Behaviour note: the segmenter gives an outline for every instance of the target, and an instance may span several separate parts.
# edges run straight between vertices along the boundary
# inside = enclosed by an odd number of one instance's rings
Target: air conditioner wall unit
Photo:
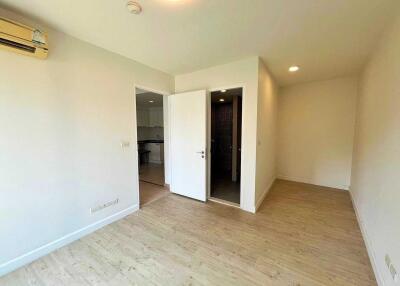
[[[48,49],[47,34],[39,30],[4,18],[0,17],[0,49],[2,49],[26,55],[31,56],[42,59],[46,58],[48,54]]]

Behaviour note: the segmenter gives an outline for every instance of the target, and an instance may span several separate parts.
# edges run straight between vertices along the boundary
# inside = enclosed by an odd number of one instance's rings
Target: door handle
[[[204,156],[205,152],[206,151],[200,151],[195,153],[202,154],[203,154]]]

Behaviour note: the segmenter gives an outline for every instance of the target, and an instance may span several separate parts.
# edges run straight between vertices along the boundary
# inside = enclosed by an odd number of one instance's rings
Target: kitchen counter
[[[164,140],[160,139],[149,139],[147,140],[138,140],[138,151],[140,156],[140,162],[143,163],[151,163],[162,164],[164,161]]]
[[[164,140],[160,139],[150,139],[148,140],[138,140],[138,144],[153,143],[164,143]]]

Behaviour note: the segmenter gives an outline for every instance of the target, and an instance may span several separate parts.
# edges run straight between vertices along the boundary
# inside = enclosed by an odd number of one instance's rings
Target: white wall
[[[351,169],[357,89],[357,77],[347,77],[301,84],[281,88],[279,98],[278,123],[278,177],[285,179],[319,185],[343,189],[348,189],[350,184]]]
[[[138,204],[137,165],[134,92],[134,84],[168,92],[174,91],[174,83],[172,77],[125,58],[106,51],[58,32],[46,29],[49,33],[50,49],[49,58],[44,61],[0,50],[0,151],[0,263],[0,275],[50,250],[64,241],[70,240],[107,222],[135,210]],[[91,215],[89,208],[119,198],[119,204]],[[22,21],[19,17],[0,9],[0,15]],[[120,145],[122,140],[131,142],[131,147],[123,150]],[[65,239],[52,244],[48,244],[64,237]],[[49,245],[35,252],[39,247]]]
[[[257,137],[256,160],[256,193],[255,197],[257,209],[265,197],[276,178],[276,157],[277,125],[278,93],[278,89],[276,84],[270,73],[260,59],[259,64],[258,97],[257,114]]]
[[[400,272],[400,178],[399,174],[400,168],[400,52],[400,15],[393,25],[388,30],[372,56],[361,77],[358,104],[351,187],[351,192],[369,252],[380,285],[399,285],[394,283],[385,264],[385,254],[389,254],[399,274]]]
[[[256,157],[257,119],[258,78],[258,56],[252,58],[243,60],[206,69],[186,74],[175,76],[175,86],[176,92],[205,89],[228,88],[240,86],[244,86],[242,113],[243,111],[242,146],[241,179],[241,205],[242,209],[253,212],[255,209],[255,191]]]

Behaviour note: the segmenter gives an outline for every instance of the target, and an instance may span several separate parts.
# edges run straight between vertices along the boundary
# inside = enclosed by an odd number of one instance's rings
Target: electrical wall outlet
[[[394,282],[398,282],[399,278],[398,276],[399,276],[393,264],[391,264],[389,268],[389,270],[394,281]]]
[[[112,201],[110,201],[104,204],[97,206],[93,208],[90,208],[90,213],[92,214],[110,206],[115,205],[119,203],[119,199],[118,198]]]
[[[385,256],[385,263],[389,271],[394,282],[398,282],[399,280],[399,276],[395,267],[392,263],[389,255],[387,253]]]
[[[388,254],[386,254],[385,257],[385,262],[387,267],[390,268],[391,262],[391,260]]]

